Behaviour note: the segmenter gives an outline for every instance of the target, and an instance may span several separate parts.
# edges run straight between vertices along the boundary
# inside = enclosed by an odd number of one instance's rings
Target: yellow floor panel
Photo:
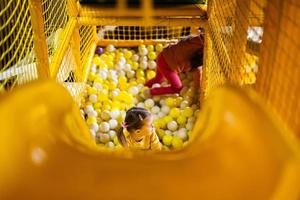
[[[277,122],[273,120],[252,94],[246,94],[242,91],[231,87],[225,87],[214,92],[212,96],[207,100],[200,113],[194,129],[191,143],[183,149],[177,151],[156,153],[139,152],[111,151],[100,149],[94,142],[80,114],[77,106],[68,93],[66,89],[53,81],[39,81],[21,87],[10,94],[0,97],[0,199],[210,199],[252,199],[299,199],[299,193],[299,144],[283,131]]]

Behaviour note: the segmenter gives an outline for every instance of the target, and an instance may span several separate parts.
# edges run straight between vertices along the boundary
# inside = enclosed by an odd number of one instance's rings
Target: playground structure
[[[162,198],[245,199],[299,199],[299,187],[300,177],[299,154],[300,111],[298,90],[300,85],[297,81],[300,77],[298,56],[299,52],[299,27],[295,19],[300,12],[299,3],[293,0],[287,1],[271,0],[267,1],[247,0],[208,1],[207,16],[201,5],[191,5],[157,8],[149,1],[142,1],[140,7],[130,8],[125,1],[119,0],[114,7],[108,8],[80,3],[74,0],[53,1],[49,0],[11,0],[1,3],[1,23],[0,27],[1,61],[0,76],[2,97],[0,104],[1,138],[0,195],[4,199],[33,198],[88,198],[123,198],[132,199],[137,196],[146,199]],[[153,154],[147,153],[120,151],[111,152],[102,150],[95,144],[79,114],[78,107],[95,50],[97,45],[136,46],[140,44],[166,43],[197,31],[200,26],[205,32],[204,81],[201,88],[203,107],[193,130],[194,136],[190,144],[182,150]],[[232,87],[218,88],[229,83]],[[60,85],[66,87],[72,97]],[[130,187],[134,187],[134,192],[129,191]]]

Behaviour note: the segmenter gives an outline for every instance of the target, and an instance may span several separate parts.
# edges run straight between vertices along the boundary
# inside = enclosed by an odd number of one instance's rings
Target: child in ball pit
[[[193,74],[194,83],[195,87],[199,87],[201,81],[202,75],[203,53],[204,41],[204,37],[201,32],[198,36],[191,36],[179,41],[178,43],[169,46],[164,49],[158,56],[156,62],[157,63],[156,76],[152,79],[148,81],[145,85],[150,88],[150,95],[157,95],[172,94],[179,93],[183,86],[181,81],[179,77],[179,73],[191,71]],[[151,88],[153,84],[158,83],[162,83],[166,78],[170,84],[170,86]]]
[[[122,124],[122,126],[117,135],[119,141],[122,146],[129,149],[142,150],[152,150],[156,151],[161,150],[162,146],[156,133],[153,127],[153,119],[151,113],[147,110],[143,108],[139,107],[133,107],[126,112],[125,120]]]

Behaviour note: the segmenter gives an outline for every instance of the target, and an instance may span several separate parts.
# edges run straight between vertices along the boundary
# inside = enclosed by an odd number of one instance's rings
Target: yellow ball
[[[187,119],[185,118],[187,117],[181,115],[177,117],[177,121],[179,125],[183,125],[186,124]]]
[[[166,134],[165,133],[163,129],[159,129],[158,127],[157,131],[159,138],[164,138],[162,137]]]
[[[168,97],[165,101],[166,105],[170,107],[173,107],[175,102],[174,103],[174,99],[170,97]]]
[[[94,104],[94,109],[98,109],[102,107],[102,104],[99,102],[98,102]]]
[[[100,64],[101,66],[102,60],[99,56],[95,56],[93,59],[93,63],[99,66]]]
[[[88,80],[91,82],[93,82],[96,77],[96,74],[94,73],[90,73],[88,77]]]
[[[124,53],[124,57],[127,59],[130,59],[132,56],[132,52],[131,51],[127,51]]]
[[[102,84],[103,82],[103,80],[101,78],[97,77],[94,79],[94,83],[98,83]]]
[[[146,81],[144,77],[141,77],[136,80],[136,81],[141,84],[144,84]]]
[[[103,104],[102,109],[103,110],[111,110],[111,106],[108,104]]]
[[[136,72],[136,77],[139,78],[146,76],[145,75],[144,71],[140,69],[139,68]]]
[[[119,89],[123,91],[128,90],[129,86],[129,84],[127,83],[119,83],[118,86],[119,84]]]
[[[106,62],[107,67],[109,68],[113,68],[114,66],[114,62],[113,61],[110,61]]]
[[[176,117],[180,116],[180,109],[178,108],[172,108],[170,111],[170,116],[174,118],[178,118]]]
[[[181,138],[177,136],[174,136],[172,142],[172,146],[176,149],[183,147],[183,142]]]
[[[92,87],[91,87],[89,88],[88,89],[88,93],[89,95],[94,94],[98,93],[97,92],[97,89]]]
[[[131,69],[136,70],[138,69],[139,65],[137,62],[132,62],[131,67]]]
[[[97,119],[94,117],[90,116],[89,118],[88,116],[87,123],[89,125],[93,123],[97,123]]]
[[[103,61],[106,61],[107,59],[107,54],[103,53],[105,54],[101,54],[100,57]]]
[[[137,84],[137,82],[135,81],[130,81],[129,85],[132,86],[136,86]]]
[[[147,79],[149,80],[155,77],[156,73],[154,70],[148,70],[147,73]]]
[[[113,139],[114,144],[117,145],[119,144],[119,142],[117,137],[116,135]]]
[[[154,51],[154,46],[152,45],[148,45],[147,48],[148,52],[150,52]]]
[[[175,99],[175,104],[176,106],[181,105],[179,104],[183,101],[183,97],[180,96]]]
[[[157,56],[155,52],[151,51],[153,52],[148,53],[148,58],[151,60],[155,60]]]
[[[120,76],[118,79],[118,83],[120,84],[127,83],[127,78],[124,76]]]
[[[113,82],[111,82],[108,84],[108,88],[111,90],[115,89],[117,86],[117,84]]]
[[[190,107],[186,107],[183,112],[183,116],[187,117],[191,117],[193,114],[193,109]]]
[[[163,144],[169,146],[172,144],[173,137],[170,135],[164,135],[163,138]]]
[[[163,116],[163,120],[166,124],[167,123],[173,120],[171,116],[165,116],[164,118]]]
[[[161,44],[156,44],[155,49],[157,50],[155,51],[161,52],[163,49],[163,45]]]
[[[111,54],[110,53],[107,57],[107,61],[109,62],[113,62],[114,58],[115,57]]]

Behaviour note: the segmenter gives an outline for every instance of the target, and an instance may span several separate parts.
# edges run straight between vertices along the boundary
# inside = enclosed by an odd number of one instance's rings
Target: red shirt
[[[186,72],[191,70],[191,61],[190,63],[191,58],[194,54],[194,53],[198,51],[204,47],[204,38],[202,34],[198,35],[200,36],[188,37],[178,42],[178,43],[171,45],[165,48],[162,52],[162,54],[167,64],[169,65],[170,69],[172,69],[178,72]]]

